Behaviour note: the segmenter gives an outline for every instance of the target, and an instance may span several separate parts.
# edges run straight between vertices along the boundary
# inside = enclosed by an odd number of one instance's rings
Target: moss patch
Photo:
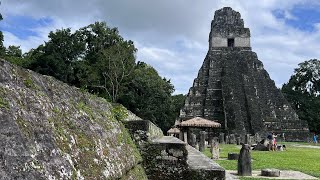
[[[119,104],[115,104],[117,105],[113,105],[113,107],[111,111],[111,112],[113,116],[116,120],[121,121],[125,120],[128,116],[128,112],[126,108]]]
[[[0,108],[10,109],[9,108],[9,103],[4,97],[6,96],[6,92],[5,88],[1,87],[0,88]]]
[[[26,138],[31,138],[33,134],[33,130],[32,126],[33,127],[31,123],[28,121],[24,120],[20,117],[18,117],[16,121],[17,124],[19,128],[22,132]]]
[[[0,97],[0,108],[2,108],[9,109],[9,105],[8,100],[7,102],[4,98]]]
[[[146,180],[148,179],[142,166],[140,165],[135,166],[133,169],[132,169],[124,176],[119,180],[122,180],[132,179],[141,180]]]

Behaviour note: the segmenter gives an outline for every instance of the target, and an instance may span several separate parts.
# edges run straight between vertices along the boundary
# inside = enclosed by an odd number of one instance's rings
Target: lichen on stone
[[[77,88],[68,86],[68,85],[48,76],[43,76],[10,64],[3,60],[0,60],[0,73],[1,77],[0,86],[0,117],[2,124],[0,127],[0,132],[8,136],[0,136],[0,156],[0,164],[4,164],[5,168],[0,172],[0,176],[9,179],[119,179],[124,177],[142,161],[141,157],[126,128],[122,125],[121,120],[125,115],[127,110],[121,106],[119,113],[115,117],[113,112],[114,106],[110,103],[103,99],[81,91]],[[136,171],[141,177],[145,177],[144,171]],[[7,159],[6,163],[3,159]]]

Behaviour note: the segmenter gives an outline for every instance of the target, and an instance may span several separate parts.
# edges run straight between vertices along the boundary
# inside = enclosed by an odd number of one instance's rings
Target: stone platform
[[[184,142],[174,137],[169,136],[165,136],[158,139],[152,141],[152,144],[156,145],[158,149],[163,149],[161,157],[162,161],[167,160],[166,156],[173,156],[176,158],[178,158],[180,163],[172,163],[172,169],[177,165],[182,166],[180,165],[185,164],[185,168],[179,168],[184,171],[182,174],[183,177],[189,179],[195,179],[199,180],[210,179],[222,180],[226,179],[226,174],[225,169],[211,159],[207,157],[202,153]],[[230,175],[228,179],[233,179]],[[171,169],[167,165],[168,170]],[[160,148],[165,146],[166,148]],[[164,149],[167,153],[164,153]],[[181,162],[185,160],[185,163]],[[161,161],[160,164],[164,164]],[[186,152],[187,153],[181,153]],[[159,160],[159,154],[158,157]]]
[[[225,177],[225,169],[223,168],[212,160],[207,157],[199,151],[192,147],[188,145],[187,146],[188,156],[187,161],[190,171],[194,178],[203,179],[216,179],[214,178],[220,179],[224,179]]]
[[[139,148],[143,159],[143,166],[149,179],[159,179],[160,176],[162,180],[171,179],[205,180],[207,179],[224,180],[229,180],[238,179],[234,176],[225,172],[225,169],[211,159],[207,157],[199,151],[177,138],[170,136],[163,136],[151,122],[146,120],[137,120],[135,121],[129,121],[124,123],[136,144]]]

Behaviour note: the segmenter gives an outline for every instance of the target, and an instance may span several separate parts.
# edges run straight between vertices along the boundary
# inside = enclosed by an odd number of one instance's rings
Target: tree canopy
[[[296,68],[288,83],[284,84],[282,88],[282,91],[287,99],[291,104],[296,111],[300,119],[308,121],[310,131],[320,132],[320,110],[319,112],[320,106],[320,61],[316,59],[312,59],[301,63],[300,63],[298,68]]]
[[[23,54],[19,46],[10,46],[4,49],[4,55],[6,59],[14,63],[42,74],[49,75],[69,84],[79,87],[104,98],[114,103],[120,103],[139,116],[144,119],[150,120],[166,131],[173,125],[184,102],[184,95],[179,95],[173,96],[174,88],[170,81],[161,77],[155,69],[146,63],[140,61],[136,62],[136,54],[137,50],[132,41],[124,39],[119,33],[118,28],[109,28],[105,22],[97,22],[74,31],[69,28],[56,30],[50,32],[48,36],[49,40],[43,44]]]

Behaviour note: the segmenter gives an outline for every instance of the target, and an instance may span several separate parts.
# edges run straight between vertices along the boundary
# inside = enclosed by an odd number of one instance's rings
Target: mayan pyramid
[[[203,117],[207,119],[218,121],[223,125],[221,131],[226,133],[239,135],[250,134],[265,134],[269,132],[282,133],[286,133],[286,140],[301,140],[307,137],[308,127],[306,121],[300,120],[295,112],[270,78],[268,72],[264,69],[263,64],[258,58],[256,53],[251,50],[250,41],[250,29],[244,27],[244,22],[239,12],[234,11],[228,6],[216,11],[211,24],[211,31],[209,37],[209,50],[188,94],[184,106],[180,112],[180,121],[196,117]]]

